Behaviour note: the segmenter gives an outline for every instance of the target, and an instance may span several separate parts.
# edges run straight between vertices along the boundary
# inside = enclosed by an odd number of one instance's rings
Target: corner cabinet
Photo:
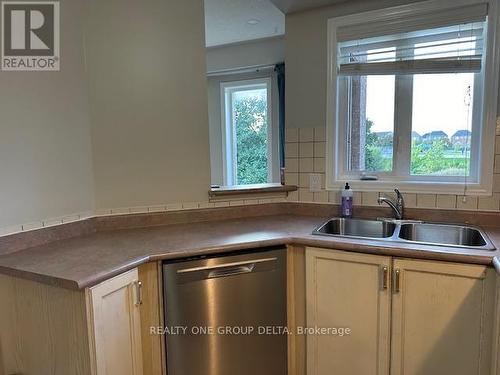
[[[139,308],[142,303],[142,285],[138,277],[138,270],[134,269],[100,284],[87,290],[87,302],[89,321],[89,334],[91,346],[91,353],[95,353],[93,360],[94,374],[99,375],[110,375],[114,374],[127,375],[143,375],[140,312]]]
[[[348,327],[352,332],[348,335],[307,335],[307,375],[343,374],[390,375],[483,375],[490,374],[492,361],[492,337],[494,317],[495,285],[495,271],[485,266],[432,261],[402,259],[313,248],[306,248],[306,306],[308,327]]]
[[[438,374],[471,375],[478,374],[490,374],[491,360],[494,297],[495,283],[495,271],[483,266],[427,261],[395,259],[393,264],[394,272],[400,274],[398,286],[394,291],[392,298],[392,345],[391,374],[397,375]]]
[[[159,264],[150,263],[124,273],[85,290],[71,290],[0,274],[0,370],[0,375],[28,375],[33,374],[74,375],[163,375],[164,361],[161,336],[149,335],[149,326],[161,326],[161,289]]]

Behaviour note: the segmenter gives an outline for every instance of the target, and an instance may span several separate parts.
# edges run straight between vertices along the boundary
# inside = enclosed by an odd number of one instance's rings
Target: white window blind
[[[446,15],[446,25],[441,24],[437,27],[441,14],[428,15],[405,21],[404,17],[385,24],[375,24],[352,25],[348,27],[342,27],[337,30],[338,46],[338,75],[344,76],[363,75],[451,73],[466,72],[480,72],[482,67],[486,24],[487,8],[485,4],[479,4],[452,12]]]

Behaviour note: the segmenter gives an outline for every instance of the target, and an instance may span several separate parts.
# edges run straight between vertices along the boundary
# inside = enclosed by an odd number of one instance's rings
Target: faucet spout
[[[404,200],[402,195],[398,189],[395,189],[396,196],[396,200],[394,201],[389,198],[385,197],[379,197],[378,200],[379,205],[385,203],[391,207],[394,212],[395,218],[398,220],[404,220]]]

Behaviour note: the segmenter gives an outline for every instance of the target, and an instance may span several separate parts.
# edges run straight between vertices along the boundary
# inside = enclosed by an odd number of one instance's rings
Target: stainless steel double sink
[[[483,250],[495,250],[495,248],[487,236],[481,229],[465,225],[427,223],[415,221],[395,220],[386,219],[372,220],[358,219],[332,218],[313,231],[313,234],[318,235],[377,240],[414,244],[441,246],[465,248]]]

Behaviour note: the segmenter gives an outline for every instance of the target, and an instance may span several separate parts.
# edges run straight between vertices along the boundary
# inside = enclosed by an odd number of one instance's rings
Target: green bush
[[[383,156],[381,148],[386,147],[392,147],[393,142],[392,137],[383,137],[381,138],[376,134],[372,132],[373,121],[366,119],[366,127],[365,170],[368,171],[388,171],[392,169],[392,159]]]
[[[248,97],[235,101],[235,117],[237,160],[237,185],[266,183],[268,179],[267,132],[268,132],[267,111],[267,103],[265,99],[261,97]]]
[[[415,175],[440,175],[457,176],[464,175],[468,168],[466,156],[458,157],[446,157],[446,152],[452,150],[452,146],[445,140],[436,140],[430,143],[417,142],[413,141],[412,143],[411,164],[411,173]]]

